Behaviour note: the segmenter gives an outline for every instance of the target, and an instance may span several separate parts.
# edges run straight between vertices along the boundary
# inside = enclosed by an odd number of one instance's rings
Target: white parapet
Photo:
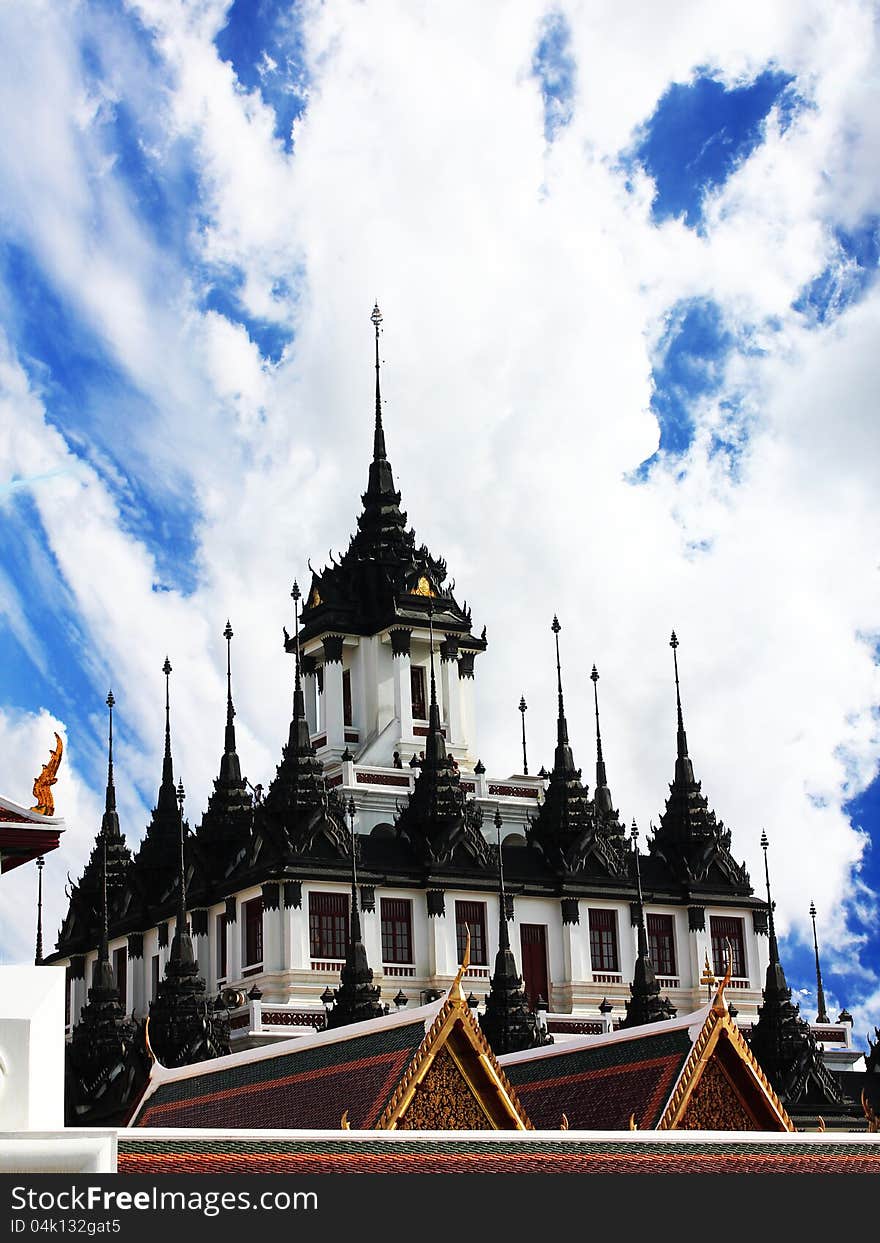
[[[1,966],[0,971],[0,1131],[50,1131],[64,1126],[64,1066],[65,968],[50,966]]]

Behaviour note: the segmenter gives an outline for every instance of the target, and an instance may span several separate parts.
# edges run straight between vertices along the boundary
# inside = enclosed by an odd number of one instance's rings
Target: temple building
[[[487,649],[486,629],[476,634],[467,600],[460,604],[445,562],[420,542],[408,524],[387,452],[380,385],[380,312],[375,306],[375,395],[372,454],[360,513],[346,551],[312,576],[303,598],[294,583],[293,634],[284,627],[277,669],[293,686],[293,718],[274,774],[249,773],[236,747],[231,624],[226,623],[227,695],[216,724],[223,743],[213,792],[194,832],[187,832],[174,783],[170,661],[165,659],[164,754],[155,808],[136,854],[125,844],[139,826],[121,826],[116,812],[111,733],[106,809],[89,862],[74,888],[51,962],[67,966],[70,1031],[111,982],[124,1012],[174,1032],[185,996],[194,1035],[186,1051],[157,1057],[167,1067],[268,1044],[280,1034],[314,1040],[314,1032],[360,1023],[398,1030],[392,1016],[437,1005],[458,979],[474,1016],[468,1040],[487,1040],[497,1055],[536,1056],[559,1039],[671,1022],[705,1008],[707,977],[725,977],[730,1012],[746,1030],[768,1009],[763,984],[775,952],[766,899],[755,895],[746,869],[732,854],[731,833],[715,815],[695,775],[685,730],[676,635],[672,636],[669,749],[674,773],[657,828],[641,856],[614,805],[600,730],[597,670],[592,671],[596,734],[593,790],[577,764],[564,708],[564,630],[555,616],[547,631],[547,673],[555,678],[558,701],[556,739],[540,742],[551,768],[530,776],[523,745],[522,770],[489,777],[480,759],[474,708],[479,658]]]

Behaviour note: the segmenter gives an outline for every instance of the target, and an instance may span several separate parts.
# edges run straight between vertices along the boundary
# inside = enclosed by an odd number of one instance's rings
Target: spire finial
[[[817,913],[815,903],[811,900],[809,913],[812,921],[817,983],[817,1006],[818,1010],[816,1022],[826,1024],[830,1022],[826,1007],[820,964],[816,926],[816,917]]]
[[[434,655],[433,605],[433,602],[429,600],[428,611],[429,633],[430,661],[430,703],[432,708],[437,706]]]
[[[522,720],[522,740],[523,762],[523,775],[529,775],[527,757],[526,738],[525,717],[527,706],[524,696],[522,696],[518,707]]]
[[[631,826],[631,838],[635,861],[637,885],[639,920],[639,953],[647,953],[647,947],[642,887],[640,872],[640,853],[638,844],[639,832],[635,818]]]
[[[42,872],[45,862],[44,858],[41,854],[36,860],[36,864],[38,871],[38,887],[37,920],[35,955],[35,965],[41,965],[43,961],[42,913]]]
[[[352,900],[350,930],[350,937],[352,945],[361,940],[361,932],[358,899],[357,894],[357,874],[356,865],[357,843],[355,828],[356,806],[351,796],[346,804],[346,812],[349,825],[352,863]]]
[[[232,695],[231,672],[231,641],[233,637],[233,631],[228,618],[223,634],[227,644],[227,712],[225,742],[225,752],[231,755],[236,749],[234,726],[235,712]]]
[[[169,760],[171,757],[170,709],[170,684],[169,680],[172,669],[169,659],[166,655],[162,670],[166,680],[166,706],[165,745],[165,755]]]
[[[386,451],[382,421],[380,383],[379,338],[380,328],[383,318],[376,300],[370,317],[375,329],[375,350],[376,394],[374,440],[373,460],[386,460]]]
[[[162,776],[157,805],[157,809],[170,819],[173,815],[175,810],[175,791],[173,777],[173,765],[171,749],[170,710],[170,675],[173,669],[167,655],[162,668],[166,683],[165,720],[165,746],[162,772]]]
[[[550,627],[555,637],[556,656],[558,703],[557,742],[554,760],[554,772],[559,774],[564,773],[569,776],[575,773],[573,757],[569,745],[567,727],[564,711],[559,640],[559,634],[561,627],[558,618],[555,614]]]

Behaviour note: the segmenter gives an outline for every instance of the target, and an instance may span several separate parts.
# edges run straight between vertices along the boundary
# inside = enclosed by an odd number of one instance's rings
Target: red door
[[[529,1004],[534,1008],[539,998],[549,1003],[549,993],[546,944],[546,925],[522,924],[521,929],[521,941],[524,987]]]

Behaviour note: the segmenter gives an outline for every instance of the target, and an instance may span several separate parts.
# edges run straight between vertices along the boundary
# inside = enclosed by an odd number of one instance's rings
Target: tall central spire
[[[559,641],[561,626],[555,614],[551,626],[555,640],[558,702],[557,739],[554,762],[554,770],[558,773],[570,773],[574,771],[574,764],[572,752],[570,747],[564,708]]]
[[[677,650],[679,643],[674,630],[670,639],[670,646],[673,651],[676,694],[677,716],[677,755],[675,771],[676,780],[681,782],[692,783],[694,779],[692,763],[688,755],[687,739],[684,726],[680,692],[679,674],[677,660]]]
[[[379,342],[380,327],[383,317],[376,301],[370,317],[375,329],[375,367],[376,377],[374,442],[373,457],[375,461],[386,459],[386,453],[381,406],[380,379]]]
[[[373,456],[369,471],[368,489],[364,499],[367,512],[361,517],[367,521],[368,526],[378,525],[382,530],[390,519],[392,527],[404,526],[399,510],[400,496],[395,491],[392,469],[387,457],[382,416],[382,405],[380,381],[379,336],[383,317],[376,302],[370,317],[374,327],[375,339],[375,369],[376,375]],[[370,514],[370,505],[380,505],[380,513]]]
[[[106,701],[109,711],[108,744],[108,772],[105,799],[105,807],[101,829],[102,835],[116,838],[120,838],[120,829],[116,805],[113,765],[113,708],[115,704],[115,699],[110,689]]]
[[[769,961],[766,974],[765,993],[779,996],[783,994],[790,995],[780,958],[774,920],[774,905],[772,901],[769,877],[768,854],[769,842],[765,831],[762,831],[760,843],[764,856],[765,879],[767,898],[769,933]]]
[[[162,669],[166,682],[165,725],[165,745],[163,761],[162,778],[157,803],[157,810],[173,816],[177,809],[176,793],[173,778],[173,767],[171,747],[170,710],[170,675],[173,670],[167,655]]]

